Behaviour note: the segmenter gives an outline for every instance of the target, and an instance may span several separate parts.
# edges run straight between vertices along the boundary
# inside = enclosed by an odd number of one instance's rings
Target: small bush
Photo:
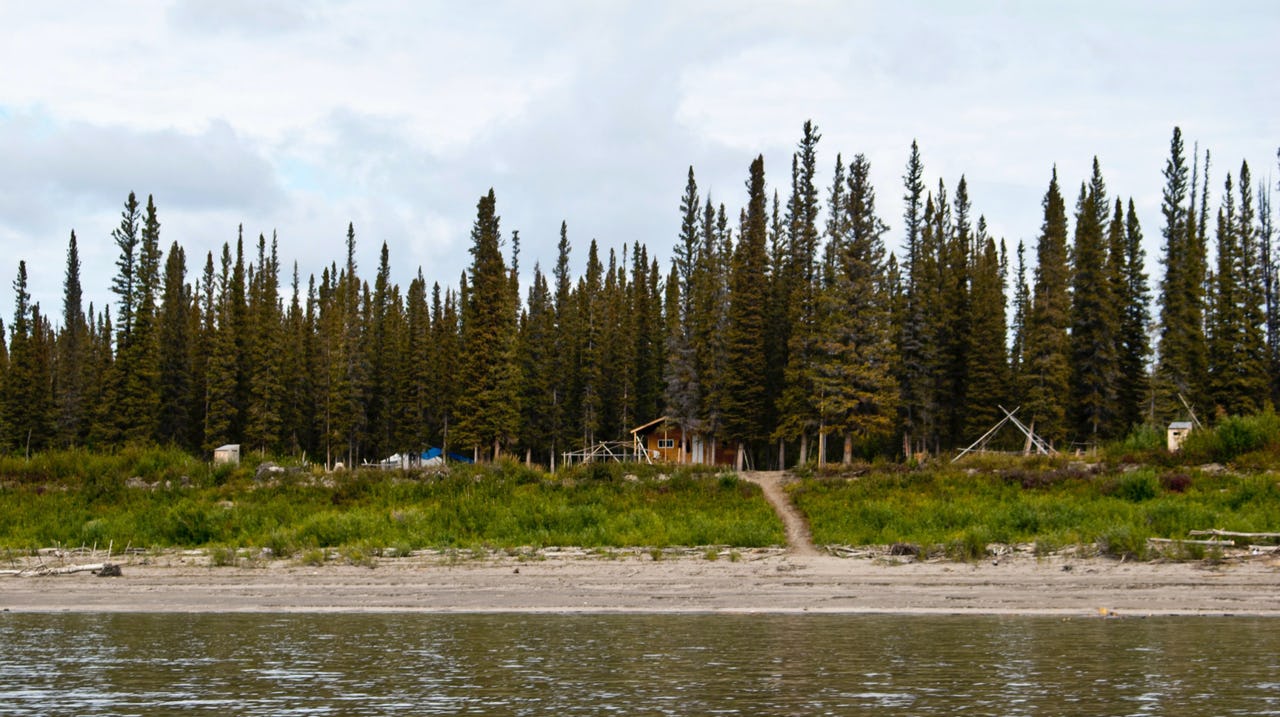
[[[1114,495],[1127,501],[1136,503],[1152,499],[1158,494],[1159,484],[1150,471],[1142,470],[1122,475],[1115,483]]]
[[[327,552],[322,549],[316,548],[308,550],[301,555],[300,561],[303,565],[310,566],[322,566],[327,560]]]
[[[948,543],[946,547],[946,554],[950,559],[963,562],[972,562],[980,560],[986,556],[989,532],[984,526],[974,526],[965,530],[959,538]]]
[[[1147,535],[1142,531],[1130,525],[1120,525],[1106,531],[1097,540],[1100,551],[1105,555],[1116,558],[1145,559],[1148,550]]]
[[[1128,452],[1158,450],[1166,447],[1166,438],[1165,431],[1159,426],[1152,424],[1143,424],[1133,428],[1121,443],[1123,449]]]
[[[210,564],[215,567],[233,567],[238,565],[239,557],[237,549],[229,546],[217,546],[209,550]]]
[[[1179,472],[1171,472],[1163,474],[1160,478],[1160,483],[1162,488],[1166,491],[1173,493],[1184,493],[1191,486],[1192,480],[1190,476],[1185,473]]]

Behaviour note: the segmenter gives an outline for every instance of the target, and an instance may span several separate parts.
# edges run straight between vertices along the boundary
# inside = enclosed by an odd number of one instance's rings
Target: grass
[[[278,461],[289,470],[260,481],[255,470],[262,458],[249,455],[241,465],[213,467],[173,448],[129,448],[114,452],[52,451],[29,458],[0,456],[0,552],[63,545],[206,548],[214,564],[238,564],[244,555],[269,555],[317,564],[332,560],[367,566],[375,556],[406,555],[415,550],[576,546],[594,549],[646,547],[657,561],[670,546],[706,547],[705,559],[741,559],[736,549],[784,544],[783,528],[755,485],[732,474],[691,467],[671,471],[653,466],[606,464],[576,466],[549,474],[510,462],[487,466],[456,466],[446,474],[364,471],[325,474],[317,468]],[[793,502],[807,516],[815,543],[853,545],[911,544],[961,561],[982,558],[989,543],[1029,543],[1040,556],[1070,546],[1088,546],[1113,557],[1145,558],[1148,537],[1182,539],[1189,530],[1213,527],[1242,532],[1280,531],[1280,419],[1269,413],[1221,419],[1214,429],[1193,431],[1180,455],[1163,450],[1163,432],[1148,426],[1103,449],[1098,466],[1085,466],[1064,458],[973,456],[956,465],[914,466],[875,461],[844,472],[839,468],[796,471],[803,479],[788,487]],[[1189,560],[1215,557],[1200,547],[1187,544],[1182,551]]]
[[[808,519],[815,543],[856,545],[908,543],[940,549],[953,558],[963,560],[983,557],[987,543],[1031,543],[1041,555],[1070,545],[1096,545],[1102,553],[1116,557],[1145,558],[1148,537],[1185,538],[1189,530],[1214,527],[1243,532],[1266,532],[1280,529],[1280,487],[1270,474],[1245,475],[1191,470],[1174,471],[1153,466],[1136,469],[1089,470],[1043,459],[1020,461],[987,459],[986,463],[911,471],[876,471],[854,478],[810,478],[791,486],[791,497]]]
[[[237,548],[266,548],[278,557],[297,557],[312,562],[329,547],[347,562],[361,565],[384,551],[404,554],[419,548],[510,548],[522,546],[647,547],[719,545],[753,547],[783,544],[783,528],[755,485],[703,471],[680,469],[667,478],[650,466],[581,466],[550,475],[511,463],[480,467],[458,467],[444,475],[362,471],[322,475],[299,469],[267,482],[257,482],[252,464],[214,470],[180,453],[157,449],[104,456],[75,451],[38,456],[29,461],[0,459],[0,547],[28,550],[51,545],[108,544],[154,547],[214,548],[223,561]]]

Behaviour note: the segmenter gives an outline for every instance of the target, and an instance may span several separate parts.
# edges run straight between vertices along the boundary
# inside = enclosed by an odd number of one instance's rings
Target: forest
[[[306,279],[280,265],[276,237],[239,238],[191,262],[178,241],[162,246],[159,209],[130,192],[110,239],[118,250],[111,306],[83,307],[77,236],[69,235],[60,315],[48,313],[28,293],[26,261],[17,262],[14,310],[0,345],[0,450],[21,454],[72,447],[103,451],[138,445],[174,446],[200,456],[227,442],[251,451],[353,465],[435,445],[490,461],[506,456],[554,467],[563,453],[603,440],[627,439],[631,428],[662,416],[760,468],[943,452],[965,446],[999,421],[1003,405],[1060,449],[1095,445],[1193,411],[1204,422],[1271,409],[1280,390],[1280,325],[1269,186],[1254,183],[1248,164],[1211,179],[1211,153],[1189,152],[1175,127],[1162,173],[1160,281],[1153,283],[1133,200],[1109,194],[1098,159],[1068,208],[1069,188],[1052,169],[1042,202],[1043,222],[1034,246],[1008,246],[971,207],[965,178],[928,185],[918,144],[910,146],[897,209],[878,202],[866,157],[835,155],[832,185],[816,186],[820,132],[807,122],[791,160],[788,192],[768,189],[762,155],[749,162],[746,205],[736,211],[701,195],[692,166],[678,203],[679,232],[650,246],[586,247],[585,273],[570,275],[574,247],[565,222],[550,272],[535,264],[529,286],[520,286],[520,232],[504,233],[493,189],[477,201],[468,268],[455,285],[428,284],[420,268],[406,289],[392,282],[387,245],[372,276],[356,264],[356,229],[348,225],[345,257]],[[882,217],[901,216],[896,235]]]

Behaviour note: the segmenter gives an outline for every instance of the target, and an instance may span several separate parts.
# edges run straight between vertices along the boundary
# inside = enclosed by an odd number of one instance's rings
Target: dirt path
[[[747,471],[740,473],[741,477],[761,486],[765,497],[783,522],[785,527],[789,553],[796,555],[819,555],[818,551],[813,544],[808,526],[803,517],[791,502],[783,489],[783,485],[792,477],[786,471]]]

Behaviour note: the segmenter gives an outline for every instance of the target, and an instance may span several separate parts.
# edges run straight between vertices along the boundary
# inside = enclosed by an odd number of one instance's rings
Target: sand
[[[1217,563],[1124,562],[1108,558],[1015,554],[976,563],[917,560],[884,556],[852,558],[774,550],[723,552],[713,561],[700,552],[655,558],[645,550],[602,555],[585,551],[545,551],[515,555],[500,553],[474,557],[428,553],[351,565],[337,558],[313,567],[295,559],[246,561],[235,567],[211,566],[206,555],[177,552],[116,558],[122,577],[100,577],[88,572],[40,577],[0,576],[0,610],[25,612],[328,612],[791,613],[1119,616],[1215,615],[1280,616],[1280,559],[1272,555],[1243,556]]]

